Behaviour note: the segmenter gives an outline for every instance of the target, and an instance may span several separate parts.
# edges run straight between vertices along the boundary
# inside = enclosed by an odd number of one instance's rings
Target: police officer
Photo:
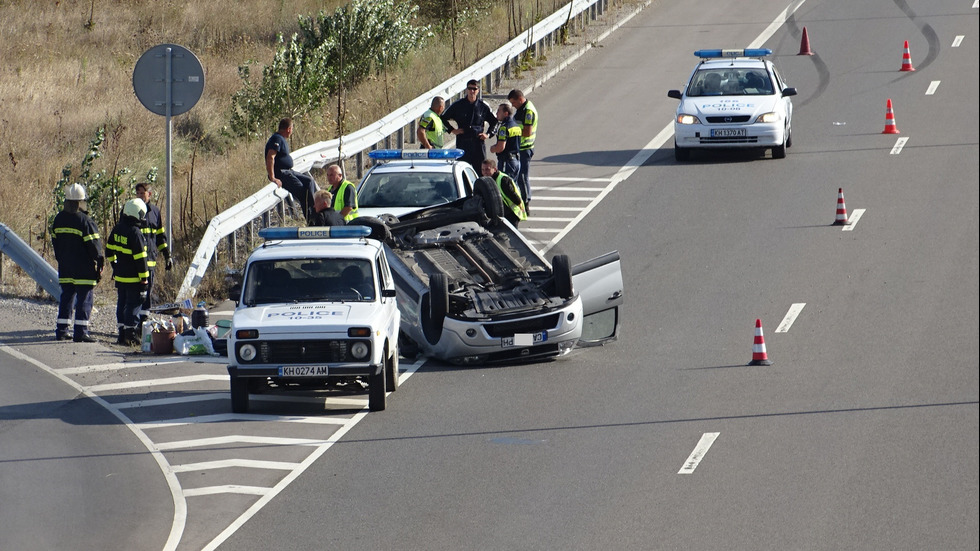
[[[327,180],[331,187],[330,191],[333,196],[333,207],[343,218],[346,223],[358,216],[358,206],[357,202],[356,189],[353,183],[345,179],[340,166],[336,164],[328,166],[326,172]]]
[[[441,116],[444,124],[448,126],[450,121],[454,121],[457,127],[450,132],[456,136],[456,147],[463,150],[464,154],[461,159],[469,164],[475,169],[481,165],[486,156],[485,140],[496,133],[498,123],[494,114],[489,105],[483,101],[480,95],[480,84],[478,80],[472,79],[467,82],[465,96],[451,104]]]
[[[72,314],[74,309],[74,326],[72,338],[74,342],[96,342],[89,332],[89,322],[94,300],[94,287],[100,279],[105,260],[97,227],[87,214],[86,191],[82,185],[75,183],[66,188],[63,210],[55,216],[51,229],[54,254],[57,262],[61,289],[58,317],[56,323],[56,340],[68,340]]]
[[[444,145],[444,138],[445,128],[440,117],[445,108],[445,100],[439,96],[435,96],[432,101],[429,109],[425,111],[419,120],[416,134],[421,147],[425,149],[442,148]]]
[[[504,207],[504,217],[516,228],[520,222],[527,219],[527,215],[523,201],[520,194],[520,190],[512,178],[497,169],[492,159],[486,159],[481,166],[481,172],[484,178],[488,178],[496,184],[501,192],[501,196]]]
[[[170,271],[173,266],[168,241],[163,224],[160,208],[155,204],[151,203],[152,195],[152,189],[150,183],[145,182],[136,184],[135,189],[136,196],[143,201],[147,207],[146,224],[141,228],[147,247],[147,262],[149,273],[145,299],[140,312],[140,321],[144,322],[148,318],[151,305],[151,295],[155,277],[154,273],[158,254],[162,254],[166,271]]]
[[[516,89],[509,91],[508,98],[509,102],[515,107],[516,111],[514,117],[517,122],[522,125],[522,136],[519,153],[520,161],[520,171],[517,182],[521,189],[528,212],[531,195],[531,187],[529,183],[529,165],[534,153],[535,138],[538,122],[538,114],[532,102],[525,98],[523,91]]]
[[[497,169],[503,172],[516,181],[519,175],[520,169],[519,150],[522,133],[522,126],[515,121],[513,116],[515,109],[508,103],[503,103],[498,106],[496,114],[497,120],[501,122],[497,134],[497,141],[489,150],[497,156]]]
[[[108,237],[106,245],[106,257],[113,266],[113,277],[117,291],[117,303],[116,314],[118,333],[117,344],[139,344],[141,339],[136,330],[139,324],[139,314],[145,298],[149,275],[148,255],[142,227],[145,223],[147,208],[145,203],[137,198],[126,202],[119,220]]]

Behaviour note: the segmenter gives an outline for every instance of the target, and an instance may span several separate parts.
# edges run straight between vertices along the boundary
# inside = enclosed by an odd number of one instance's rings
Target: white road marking
[[[575,207],[560,207],[539,206],[535,205],[534,210],[535,212],[542,211],[572,211],[576,212],[580,210],[579,208]]]
[[[847,224],[842,227],[842,231],[852,231],[861,217],[864,213],[866,209],[854,209],[848,219]]]
[[[230,436],[213,437],[176,441],[157,444],[157,448],[163,451],[234,444],[255,444],[263,446],[317,446],[325,444],[327,440],[278,437],[267,437],[247,435],[228,435]]]
[[[90,386],[88,389],[93,392],[99,392],[155,386],[176,385],[195,382],[212,381],[228,381],[228,375],[209,375],[204,374],[197,375],[157,379],[153,379],[130,381],[118,383],[110,383]]]
[[[534,181],[550,181],[573,182],[607,182],[611,181],[611,178],[605,177],[590,178],[568,177],[534,177]],[[534,187],[531,189],[539,189]]]
[[[217,361],[210,360],[192,359],[186,356],[181,356],[172,358],[163,358],[152,360],[140,360],[129,362],[120,362],[107,364],[66,368],[62,368],[55,370],[59,373],[66,375],[113,371],[124,369],[142,368],[179,363],[208,363],[223,364],[228,363],[226,359],[222,357]]]
[[[711,433],[704,433],[698,443],[677,474],[692,474],[695,470],[709,449],[720,434],[716,432]]]
[[[941,81],[935,80],[937,81],[931,81],[931,82],[927,89],[925,93],[925,95],[934,95]]]
[[[895,155],[899,155],[907,142],[909,138],[907,137],[898,138],[890,153],[890,154]]]
[[[958,47],[962,44],[964,37],[964,35],[957,35],[954,39],[952,43],[951,47]]]
[[[586,196],[569,197],[561,196],[541,196],[533,195],[532,199],[536,204],[540,201],[568,201],[589,202],[594,200],[594,197]]]
[[[219,393],[210,393],[188,396],[142,400],[126,402],[112,403],[116,408],[123,409],[145,407],[150,407],[202,401],[221,400],[225,400],[229,399],[229,395],[226,391]]]
[[[787,333],[806,304],[807,303],[793,303],[780,324],[775,330],[775,333]]]
[[[219,494],[239,494],[263,496],[268,494],[273,489],[266,487],[247,486],[241,485],[223,485],[219,486],[214,486],[182,490],[185,497],[194,497]]]
[[[283,470],[292,470],[300,465],[301,463],[277,461],[256,460],[242,459],[232,459],[173,465],[173,472],[193,472],[207,470],[227,468],[249,468]]]
[[[559,233],[565,230],[560,229],[553,229],[539,228],[523,227],[519,230],[522,232],[547,233]],[[541,253],[544,254],[544,251]]]
[[[603,188],[590,187],[566,186],[532,186],[532,191],[542,192],[545,191],[568,192],[572,191],[579,192],[597,192],[602,191]]]
[[[573,220],[573,218],[563,217],[533,217],[533,222],[567,222]]]
[[[342,418],[319,416],[312,417],[308,416],[291,416],[269,415],[242,413],[223,413],[166,420],[162,420],[139,423],[138,427],[142,430],[197,424],[238,421],[287,422],[300,423],[341,425],[347,422],[347,419]]]

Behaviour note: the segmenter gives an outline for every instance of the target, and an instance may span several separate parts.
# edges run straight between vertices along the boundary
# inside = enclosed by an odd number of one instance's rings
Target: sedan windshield
[[[774,93],[772,82],[767,72],[760,68],[744,68],[726,67],[714,69],[705,69],[697,71],[692,78],[687,90],[687,97],[743,95],[770,95]]]
[[[453,174],[448,172],[438,172],[385,173],[372,172],[358,189],[358,206],[366,208],[379,207],[425,207],[450,202],[459,198],[457,187],[454,182]]]
[[[244,287],[243,303],[250,306],[263,304],[326,301],[374,301],[376,294],[370,261],[364,259],[322,258],[306,259],[289,259],[254,262],[249,268]]]

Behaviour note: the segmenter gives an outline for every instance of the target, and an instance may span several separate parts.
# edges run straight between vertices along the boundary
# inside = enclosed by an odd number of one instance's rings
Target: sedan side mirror
[[[678,99],[678,100],[682,98],[682,95],[680,90],[669,90],[667,94],[667,96],[671,98]]]
[[[797,89],[794,87],[787,87],[782,90],[782,96],[784,97],[793,96],[797,95]]]

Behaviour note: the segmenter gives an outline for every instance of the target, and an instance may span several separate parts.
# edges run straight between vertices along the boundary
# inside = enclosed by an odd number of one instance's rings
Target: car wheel
[[[552,260],[552,268],[555,280],[555,289],[556,295],[564,299],[572,298],[573,294],[573,287],[570,260],[567,255],[555,255]]]
[[[383,361],[380,372],[374,373],[369,376],[368,384],[369,402],[369,411],[375,412],[386,410],[386,375],[387,361]]]
[[[497,224],[503,215],[503,204],[500,190],[495,181],[488,177],[481,177],[475,182],[474,191],[474,195],[482,198],[485,213],[493,225]]]
[[[792,134],[791,127],[787,127],[786,132],[786,147],[788,148],[792,147],[793,143],[792,138]]]
[[[249,383],[248,379],[240,377],[236,375],[230,375],[230,385],[231,405],[233,413],[247,413],[249,408]]]
[[[374,239],[386,242],[391,240],[391,234],[389,229],[383,220],[376,217],[368,216],[359,216],[347,222],[347,225],[359,225],[368,227],[372,230],[368,237]]]
[[[684,148],[678,147],[675,140],[674,151],[675,161],[680,162],[685,162],[691,160],[691,153],[688,148]]]
[[[786,157],[786,144],[785,141],[782,145],[776,146],[772,148],[772,157],[775,159],[782,159]]]
[[[428,308],[423,311],[422,318],[423,332],[428,341],[432,344],[436,344],[440,339],[445,318],[448,312],[449,301],[448,294],[448,277],[441,273],[431,274],[429,280],[429,291],[426,297]]]
[[[397,391],[399,384],[399,351],[397,345],[386,361],[389,363],[385,366],[386,380],[386,387],[387,391],[392,392]]]

